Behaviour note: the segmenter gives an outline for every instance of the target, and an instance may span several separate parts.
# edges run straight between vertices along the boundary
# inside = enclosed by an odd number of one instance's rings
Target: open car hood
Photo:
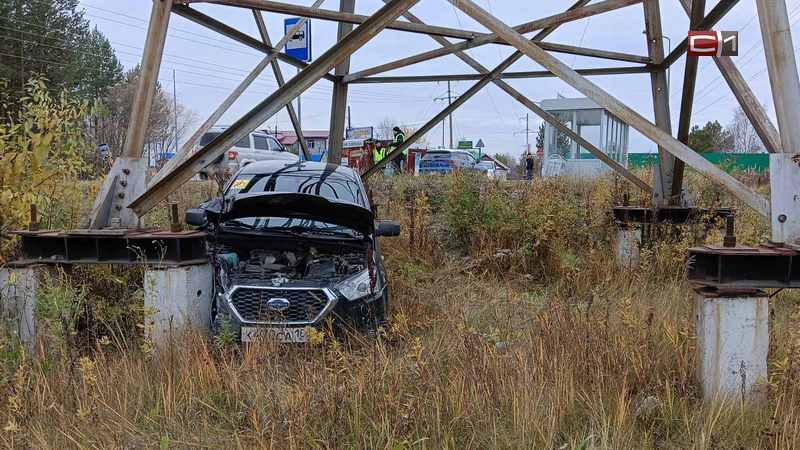
[[[313,220],[349,227],[364,234],[372,234],[374,230],[374,216],[370,210],[352,203],[331,201],[324,197],[316,195],[299,193],[281,193],[268,192],[264,193],[240,194],[226,201],[226,206],[220,217],[220,221],[224,221],[249,217],[280,217]]]

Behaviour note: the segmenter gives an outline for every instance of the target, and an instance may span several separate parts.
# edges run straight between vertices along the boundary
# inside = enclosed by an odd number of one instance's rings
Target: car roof
[[[240,172],[241,175],[266,175],[281,171],[286,174],[301,174],[304,176],[312,176],[317,175],[336,176],[353,180],[360,180],[359,175],[351,168],[320,162],[306,161],[265,160],[253,162],[247,165]]]
[[[454,154],[461,154],[470,156],[474,156],[471,153],[463,150],[443,149],[435,149],[427,151],[427,154],[445,153]]]
[[[231,127],[227,126],[213,126],[208,129],[207,133],[209,132],[213,132],[217,133],[222,132]],[[249,134],[253,134],[270,136],[271,135],[267,132],[262,130],[254,130]]]

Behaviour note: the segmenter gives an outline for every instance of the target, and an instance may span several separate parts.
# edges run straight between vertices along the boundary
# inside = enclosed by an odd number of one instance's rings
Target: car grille
[[[241,318],[247,322],[301,323],[309,323],[314,321],[330,301],[324,291],[320,289],[310,289],[306,290],[271,288],[259,288],[241,287],[235,289],[232,295],[232,303]],[[274,311],[267,306],[269,301],[276,298],[288,300],[289,304],[284,311]]]

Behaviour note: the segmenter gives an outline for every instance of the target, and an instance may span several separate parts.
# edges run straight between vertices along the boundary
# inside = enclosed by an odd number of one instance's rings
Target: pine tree
[[[78,7],[78,0],[5,0],[0,3],[0,79],[8,80],[6,87],[9,102],[6,106],[7,111],[1,111],[5,117],[12,113],[23,94],[26,81],[36,76],[44,76],[51,92],[67,91],[83,99],[92,99],[102,97],[108,89],[122,79],[122,68],[108,40],[97,29],[93,30]]]

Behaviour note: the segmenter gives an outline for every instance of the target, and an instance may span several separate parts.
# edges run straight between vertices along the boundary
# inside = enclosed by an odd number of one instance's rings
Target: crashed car
[[[215,303],[212,307],[213,333],[231,332],[245,342],[263,339],[281,342],[307,342],[308,327],[319,328],[331,326],[334,330],[356,329],[366,331],[374,330],[387,320],[389,300],[386,278],[377,236],[398,236],[401,228],[397,222],[385,221],[376,222],[359,175],[350,168],[314,162],[261,161],[253,163],[239,170],[228,183],[222,196],[186,212],[187,223],[200,227],[209,233],[209,251],[215,270]]]

